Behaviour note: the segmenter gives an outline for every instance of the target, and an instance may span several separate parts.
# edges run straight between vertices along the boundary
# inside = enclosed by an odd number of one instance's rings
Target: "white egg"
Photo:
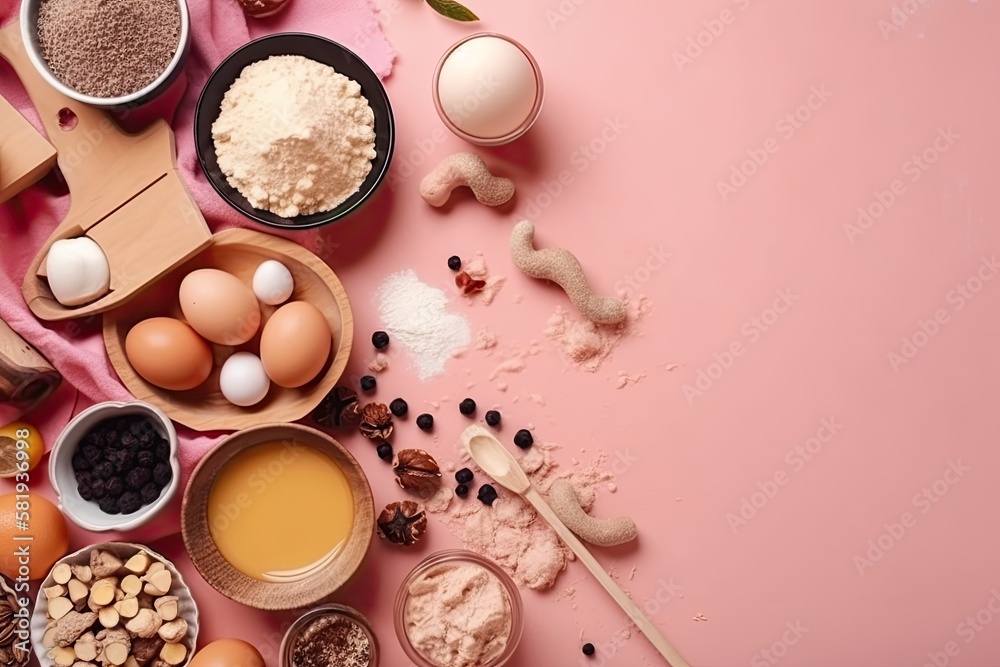
[[[85,236],[71,239],[61,239],[53,243],[46,256],[46,271],[49,287],[58,302],[66,306],[82,305],[101,297],[109,291],[110,283],[110,269],[108,260],[101,246],[91,238]]]
[[[252,280],[252,288],[259,301],[269,305],[278,305],[288,300],[292,295],[294,288],[294,282],[292,274],[285,265],[275,260],[266,260],[257,267]]]
[[[503,37],[484,35],[467,40],[452,51],[441,67],[437,83],[438,98],[445,114],[460,130],[475,137],[498,138],[515,131],[527,120],[533,109],[539,92],[535,69],[530,60],[518,46]]]
[[[268,394],[270,382],[260,358],[250,352],[237,352],[227,359],[221,369],[219,382],[221,391],[226,399],[237,406],[245,407],[253,405],[261,401]]]

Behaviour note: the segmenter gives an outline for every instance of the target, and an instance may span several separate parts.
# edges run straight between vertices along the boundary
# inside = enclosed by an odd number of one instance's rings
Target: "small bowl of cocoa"
[[[191,41],[189,12],[186,0],[119,0],[115,2],[100,0],[24,0],[21,5],[20,21],[22,38],[29,59],[42,78],[60,93],[80,103],[107,110],[121,111],[145,105],[168,91],[181,77]]]

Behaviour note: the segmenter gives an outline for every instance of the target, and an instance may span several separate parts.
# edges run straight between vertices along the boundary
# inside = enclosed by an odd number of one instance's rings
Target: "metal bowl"
[[[279,33],[255,40],[236,50],[212,74],[200,96],[195,114],[194,130],[197,154],[204,173],[213,187],[228,204],[247,217],[269,226],[284,229],[300,229],[316,227],[336,221],[356,210],[374,194],[388,173],[394,147],[395,134],[393,114],[387,93],[378,77],[360,57],[342,45],[320,36],[304,33]],[[218,164],[211,128],[219,116],[224,95],[247,66],[275,55],[299,55],[329,66],[358,83],[374,114],[375,148],[376,156],[372,159],[371,170],[357,191],[332,210],[289,218],[284,218],[268,211],[254,208],[244,196],[230,184]]]
[[[119,111],[140,107],[150,102],[168,90],[181,74],[190,46],[190,18],[186,0],[177,0],[180,11],[181,23],[179,44],[172,59],[164,72],[146,87],[127,95],[110,98],[96,97],[80,93],[57,79],[42,55],[38,40],[37,21],[40,6],[44,0],[22,0],[20,18],[22,37],[28,57],[43,79],[60,93],[81,103],[106,110]]]

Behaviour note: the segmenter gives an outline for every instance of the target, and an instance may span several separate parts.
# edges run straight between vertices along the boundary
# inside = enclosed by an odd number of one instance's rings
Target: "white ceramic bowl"
[[[152,405],[139,401],[129,402],[105,402],[96,404],[77,415],[65,428],[59,436],[49,456],[49,478],[58,497],[59,507],[66,516],[77,525],[89,531],[101,532],[114,530],[123,531],[131,530],[148,522],[169,503],[178,490],[180,482],[180,469],[177,452],[178,444],[176,432],[170,419],[159,409]],[[159,433],[169,441],[172,479],[155,502],[144,506],[132,514],[108,514],[102,511],[96,502],[84,500],[79,494],[71,460],[81,439],[99,422],[110,417],[141,414],[151,418]]]
[[[53,568],[60,563],[75,564],[89,564],[91,550],[100,549],[112,552],[124,561],[140,550],[144,550],[153,558],[163,562],[167,570],[171,573],[172,581],[170,595],[178,596],[178,617],[187,621],[188,631],[182,643],[188,648],[187,657],[178,667],[185,667],[190,661],[195,651],[199,626],[199,615],[196,603],[181,575],[171,561],[144,545],[124,542],[110,542],[88,546],[61,559],[54,564]],[[32,648],[35,655],[43,665],[52,662],[44,658],[49,650],[41,643],[48,622],[47,615],[47,601],[43,589],[56,584],[50,571],[40,586],[32,614],[30,628]]]

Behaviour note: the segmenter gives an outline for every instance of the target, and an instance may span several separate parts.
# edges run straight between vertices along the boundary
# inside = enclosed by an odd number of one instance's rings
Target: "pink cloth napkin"
[[[101,316],[56,323],[41,323],[28,311],[21,294],[22,279],[32,258],[67,211],[70,198],[51,175],[0,208],[0,316],[26,340],[38,348],[63,375],[63,387],[48,400],[23,418],[38,426],[49,448],[72,416],[96,402],[133,399],[111,366],[101,338]],[[347,46],[365,60],[380,77],[389,76],[395,53],[381,30],[377,10],[369,0],[291,0],[289,7],[278,16],[263,20],[246,19],[236,0],[189,0],[192,31],[191,51],[185,69],[188,84],[171,123],[175,132],[180,172],[213,231],[236,226],[252,227],[274,233],[237,214],[211,188],[198,166],[193,139],[193,117],[196,100],[211,71],[231,52],[249,40],[276,32],[296,31],[320,34]],[[197,462],[222,434],[201,434],[178,425],[183,483]],[[11,68],[0,58],[0,94],[17,108],[41,131],[39,118]],[[162,514],[155,523],[128,534],[128,539],[150,541],[179,531],[179,497],[172,508]],[[0,0],[0,26],[16,17],[20,3],[15,0]],[[52,494],[44,474],[47,458],[36,471],[34,488],[44,495]],[[310,248],[316,240],[313,233],[296,232],[293,239]],[[74,541],[89,542],[116,536],[90,536],[74,530]],[[0,406],[0,423],[6,424],[18,415],[5,406]],[[0,483],[0,493],[9,490],[9,483]]]

